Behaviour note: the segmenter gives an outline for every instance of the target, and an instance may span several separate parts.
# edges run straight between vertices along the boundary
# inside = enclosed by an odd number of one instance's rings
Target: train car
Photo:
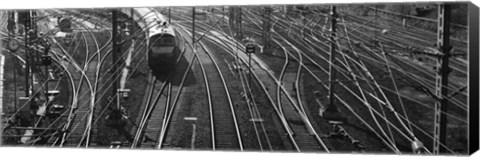
[[[72,32],[72,19],[69,17],[63,16],[61,16],[57,18],[58,25],[60,29],[60,31],[65,32]]]
[[[179,42],[172,27],[170,26],[165,26],[164,24],[158,28],[151,28],[158,32],[153,33],[149,35],[148,57],[148,61],[149,65],[152,70],[166,71],[170,70],[175,66],[175,62],[177,59],[179,52],[178,44]]]
[[[180,51],[178,46],[179,42],[178,38],[175,33],[174,29],[163,16],[161,13],[153,9],[147,8],[135,8],[132,10],[129,8],[120,10],[125,14],[129,16],[132,12],[134,13],[133,18],[137,23],[140,28],[144,31],[147,42],[148,64],[151,70],[155,72],[168,72],[172,70],[175,65],[178,56]]]

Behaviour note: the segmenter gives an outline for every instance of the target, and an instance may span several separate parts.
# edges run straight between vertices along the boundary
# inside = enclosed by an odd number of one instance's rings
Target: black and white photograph
[[[61,148],[76,151],[89,150],[166,151],[180,152],[185,151],[234,152],[241,156],[245,152],[280,153],[325,155],[333,154],[434,155],[466,156],[478,150],[478,6],[468,1],[420,2],[392,2],[312,3],[286,4],[278,3],[227,5],[213,3],[206,5],[170,5],[165,0],[163,5],[101,7],[93,4],[89,7],[78,6],[43,8],[0,8],[0,92],[1,136],[0,147],[24,148],[49,149],[53,152]]]

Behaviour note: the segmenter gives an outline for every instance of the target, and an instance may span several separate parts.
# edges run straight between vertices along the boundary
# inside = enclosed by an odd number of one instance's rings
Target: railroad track
[[[381,34],[380,30],[376,30],[378,33],[377,38],[383,42],[385,46],[390,45],[394,45],[387,49],[394,49],[390,51],[405,53],[406,55],[407,47],[410,46],[415,47],[423,49],[426,47],[433,47],[433,43],[435,43],[435,36],[420,36],[417,34],[425,34],[419,32],[415,33],[411,33],[403,28],[399,28],[395,27],[386,34]],[[453,59],[452,58],[450,67],[461,75],[467,75],[467,65],[459,60]],[[461,43],[457,41],[451,44],[458,49],[455,53],[462,53],[466,54],[466,43]],[[356,24],[349,27],[360,27],[369,29],[382,28],[389,27],[381,24],[379,25],[373,25],[373,23],[369,23],[368,25],[360,25]],[[352,35],[358,40],[362,40],[367,39],[375,37],[357,30],[355,31],[351,31],[360,35]],[[423,61],[431,66],[435,66],[435,58],[430,56],[426,56],[427,61]],[[348,17],[347,20],[351,21],[360,22],[356,17]],[[346,23],[345,25],[351,25]],[[430,46],[424,46],[428,44]]]
[[[72,74],[68,71],[66,70],[67,68],[61,63],[62,58],[53,53],[53,61],[58,64],[55,67],[55,65],[51,68],[50,75],[55,77],[57,74],[57,79],[58,77],[58,73],[64,73],[60,71],[65,71],[67,77],[66,78],[70,81],[71,89],[74,90],[75,86],[75,85],[72,78]],[[39,133],[38,133],[35,139],[31,139],[27,144],[26,142],[27,145],[34,144],[40,141],[44,140],[44,138],[48,138],[52,137],[58,133],[51,133],[49,129],[44,130]],[[46,128],[56,128],[60,126],[58,122],[60,122],[66,112],[62,113],[57,119],[50,123]],[[64,77],[59,77],[58,81],[48,82],[50,90],[59,88],[59,85],[62,80],[65,79]],[[47,81],[44,80],[50,79],[50,76],[46,76],[45,77],[44,72],[39,72],[34,74],[34,75],[39,76],[40,80],[43,80],[38,82],[47,82]],[[38,90],[37,90],[32,94],[36,94],[44,91],[44,86],[48,83],[44,83],[42,84],[37,86]],[[35,126],[36,127],[44,117],[45,116],[40,116],[40,117],[36,123]],[[15,56],[20,60],[24,65],[24,61],[19,56]],[[36,49],[33,50],[37,51],[41,51],[42,50]],[[63,88],[69,88],[67,87],[60,87]],[[20,108],[22,108],[26,105],[24,105]],[[46,124],[41,124],[44,125]]]
[[[222,149],[222,144],[224,148],[245,150],[244,149],[263,150],[265,149],[272,150],[272,145],[268,136],[268,130],[266,130],[263,120],[259,112],[255,98],[252,93],[251,87],[248,82],[246,73],[240,72],[238,76],[240,80],[243,91],[241,94],[241,99],[244,99],[246,104],[241,106],[247,106],[245,107],[239,107],[238,105],[244,103],[237,100],[234,104],[237,105],[228,107],[225,102],[214,101],[211,113],[214,120],[210,120],[215,124],[211,124],[214,132],[212,132],[213,149]],[[205,44],[203,41],[197,42],[202,48],[203,52],[207,55],[204,59],[208,61],[203,65],[208,68],[210,64],[215,67],[211,67],[212,70],[217,72],[209,72],[209,69],[204,73],[212,74],[216,73],[221,76],[215,76],[223,81],[208,81],[216,84],[213,82],[223,83],[218,89],[213,88],[212,91],[217,95],[222,91],[221,86],[226,93],[230,104],[231,104],[231,97],[228,91],[228,87],[223,75],[226,74],[225,69],[222,71],[213,54]],[[223,130],[230,130],[230,132],[237,132],[237,137],[235,142],[231,141],[231,137],[226,139],[224,135],[226,131]],[[213,26],[202,25],[198,25],[200,30],[210,30]],[[245,69],[246,64],[241,64],[237,65],[233,65],[237,70],[241,69]],[[236,116],[235,112],[239,113],[246,112],[250,115],[246,117],[244,116],[240,117]],[[230,118],[234,118],[233,124],[238,125],[234,127],[232,126]],[[189,17],[178,17],[182,20],[189,20]],[[190,25],[186,25],[184,29],[191,29]],[[208,80],[216,80],[212,75]],[[224,114],[222,116],[214,112],[220,112]],[[235,121],[249,121],[247,122],[239,123]],[[238,140],[238,146],[234,146],[236,142]],[[216,119],[222,120],[220,124]],[[228,145],[223,144],[225,140]],[[238,133],[245,134],[242,136]],[[231,85],[234,83],[227,83]],[[237,128],[240,126],[241,130]],[[223,111],[217,111],[219,110],[225,110]]]
[[[278,108],[273,101],[273,99],[270,99],[272,103],[275,107],[280,120],[283,121],[283,127],[287,129],[286,132],[288,132],[288,137],[291,143],[291,148],[298,151],[312,150],[313,149],[318,150],[322,150],[322,149],[317,140],[312,140],[311,135],[301,134],[308,132],[306,127],[303,125],[292,125],[291,122],[297,120],[299,120],[298,116],[299,116],[297,111],[292,111],[291,106],[286,105],[282,105],[282,108]],[[270,73],[265,75],[265,73],[260,70],[262,68],[255,67],[257,68],[252,68],[254,72],[252,74],[257,82],[262,82],[261,84],[267,84],[266,82],[261,79],[258,75],[264,75],[261,77],[269,76],[274,82],[276,78]],[[241,60],[245,66],[248,65],[248,61],[242,58]],[[270,95],[265,88],[266,85],[263,85],[262,89],[268,95]],[[282,92],[287,91],[282,85]],[[236,55],[232,52],[230,52],[232,57]],[[287,103],[292,101],[291,98]],[[259,72],[261,74],[255,74]],[[276,85],[279,85],[278,81]]]
[[[218,124],[217,125],[218,121],[215,122],[215,124],[210,124],[216,129],[211,129],[217,133],[212,133],[212,139],[213,149],[217,148],[221,149],[222,147],[227,148],[234,148],[236,147],[242,149],[241,141],[239,140],[239,146],[232,146],[232,142],[229,141],[232,139],[225,139],[224,137],[220,138],[216,138],[214,137],[226,135],[224,134],[226,133],[222,130],[227,130],[227,127],[224,126],[226,123],[228,126],[228,122]],[[217,115],[216,112],[220,111],[220,109],[228,111],[224,107],[220,106],[220,104],[224,104],[228,101],[223,101],[225,102],[223,103],[217,101],[215,101],[219,103],[212,105],[214,109],[213,111],[212,109],[212,114]],[[224,115],[216,116],[212,116],[210,117],[215,117],[221,120],[225,118],[219,118],[222,117],[232,117],[228,114],[223,113],[225,114]],[[215,80],[214,82],[218,82],[220,81],[215,81],[218,79],[213,79],[208,76],[205,76],[206,80]],[[211,84],[207,83],[205,87],[210,88]],[[226,85],[223,85],[224,90],[227,91],[226,89]],[[211,70],[214,70],[214,67],[210,67]],[[205,59],[208,57],[204,56],[202,57]],[[239,134],[237,132],[237,134],[239,138],[238,139],[240,139]],[[221,78],[222,77],[216,76],[217,78]],[[202,66],[205,64],[199,64]],[[225,80],[221,82],[225,83]],[[227,97],[229,97],[229,94],[227,94]],[[220,75],[222,74],[218,73],[216,73]],[[223,143],[228,143],[226,144],[221,144]],[[205,69],[209,69],[207,68],[202,68]],[[214,89],[217,90],[221,90],[219,89]],[[235,112],[233,111],[229,111],[230,112]],[[216,87],[214,88],[218,88],[220,87]],[[229,101],[227,102],[232,102],[230,101],[232,100]],[[218,67],[218,66],[219,65],[215,66]],[[218,129],[221,128],[221,130]],[[215,69],[218,70],[220,69]],[[208,73],[210,72],[205,72]],[[215,99],[217,98],[212,98]],[[215,107],[218,106],[220,107]],[[233,109],[232,107],[231,110]],[[226,111],[221,111],[224,112]]]
[[[289,134],[289,136],[290,138],[293,138],[293,136],[292,136],[293,134]],[[280,119],[285,119],[286,118],[281,116]],[[225,36],[225,35],[217,35],[217,36]],[[297,147],[296,144],[294,143],[295,147]],[[245,65],[246,63],[243,64],[248,67],[247,65]],[[271,77],[273,77],[273,75],[270,75]],[[276,110],[281,112],[281,110]],[[231,52],[232,55],[235,55]],[[222,44],[225,45],[225,43]],[[289,126],[286,126],[288,128]],[[218,41],[216,41],[218,43]],[[222,45],[221,43],[220,45]],[[285,89],[283,89],[284,91]],[[279,113],[280,115],[281,113]],[[298,148],[297,149],[298,150]],[[235,45],[235,44],[234,44]],[[228,46],[227,46],[228,47]],[[228,48],[227,48],[228,49]],[[235,49],[235,48],[234,48]],[[241,48],[240,48],[241,49]],[[231,50],[230,50],[231,51]],[[255,69],[255,68],[254,68]],[[258,79],[258,78],[257,78]],[[264,90],[265,90],[265,89]]]
[[[75,114],[72,125],[73,127],[68,134],[65,134],[61,141],[60,146],[80,146],[83,140],[83,136],[84,132],[86,132],[89,127],[87,123],[87,118],[90,114],[90,107],[87,105],[94,102],[89,99],[94,97],[93,87],[90,79],[95,73],[86,69],[89,65],[89,59],[90,47],[86,36],[81,32],[85,50],[83,53],[85,53],[85,59],[83,63],[79,61],[72,57],[71,62],[76,65],[76,69],[70,69],[71,71],[75,70],[81,73],[74,73],[74,77],[78,83],[78,88],[76,92],[79,97],[77,99],[78,101],[75,108],[74,114]]]
[[[424,47],[424,45],[429,45],[435,41],[433,41],[435,36],[419,36],[416,34],[422,34],[421,32],[411,33],[403,28],[399,28],[391,30],[385,35],[378,33],[380,35],[376,36],[381,39],[385,42],[384,45],[394,45],[386,47],[389,51],[393,51],[397,53],[406,53],[406,47],[410,44],[419,47]],[[351,16],[346,16],[349,21],[347,23],[343,18],[338,18],[340,26],[345,27],[352,27],[351,31],[358,35],[352,35],[357,41],[361,41],[365,43],[370,43],[370,40],[366,39],[373,39],[374,37],[363,32],[358,30],[361,28],[365,31],[365,30],[370,31],[377,29],[377,32],[381,32],[378,29],[379,27],[386,28],[391,26],[386,26],[381,24],[377,26],[373,24],[372,19],[363,19],[363,21],[359,21],[359,19],[355,18],[351,18]],[[465,65],[460,58],[460,60],[452,60],[452,64],[451,67],[461,75],[465,75],[466,67]],[[315,28],[319,29],[322,28],[318,25],[323,17],[327,17],[329,15],[321,14],[316,13],[312,20],[313,22],[316,17],[320,20],[316,24],[310,27],[310,29]],[[427,57],[430,63],[435,60],[427,55]],[[418,42],[411,42],[405,39],[416,39]],[[315,32],[310,34],[314,35],[319,33]],[[466,46],[464,46],[456,46],[462,48]],[[361,25],[360,23],[365,23],[365,25]],[[394,47],[394,50],[391,50],[391,47]],[[325,25],[329,22],[326,20]],[[343,35],[341,39],[345,37],[345,35]],[[427,72],[432,74],[435,72]],[[302,27],[301,25],[296,27]],[[323,30],[325,27],[323,25]],[[340,32],[342,31],[340,28]],[[424,43],[423,45],[420,43]]]
[[[322,75],[320,74],[315,74],[311,71],[310,70],[309,68],[305,68],[311,75],[315,77],[316,76]],[[316,64],[312,59],[307,56],[304,56],[311,61],[311,62]],[[318,80],[316,81],[322,82],[319,78],[315,78]],[[324,69],[323,70],[324,72],[328,72],[328,70]],[[284,40],[280,40],[283,41],[287,41],[286,39],[282,39]],[[326,60],[328,63],[328,61],[325,57],[324,60]],[[322,52],[326,52],[325,50]],[[295,60],[299,61],[298,59]],[[316,65],[319,67],[321,66]],[[276,42],[278,42],[277,40]],[[280,44],[279,42],[278,44]],[[297,42],[296,44],[298,44]]]
[[[162,83],[156,81],[155,77],[151,74],[149,77],[149,84],[150,88],[148,90],[148,97],[145,97],[142,107],[139,111],[144,111],[141,117],[138,128],[137,128],[134,139],[132,144],[132,148],[139,146],[143,147],[152,148],[156,146],[156,140],[160,130],[162,129],[162,122],[166,113],[166,107],[167,105],[165,101],[157,102],[163,92],[167,98],[163,98],[170,100],[170,95],[171,95],[170,91],[164,92],[165,89],[169,84],[167,81]],[[158,85],[161,84],[161,86]]]
[[[230,48],[228,47],[232,45],[232,44],[231,44],[227,46],[227,44],[223,43],[219,40],[218,41],[212,40],[215,42],[220,44],[218,45],[222,45],[226,46],[226,49],[232,49],[235,50],[235,48]],[[235,53],[231,52],[229,53],[234,56],[235,56]],[[224,35],[214,35],[218,37],[219,36],[226,36]],[[290,138],[294,137],[293,136],[293,134],[290,134]],[[274,81],[275,79],[276,78],[272,76],[274,75],[269,75],[272,77],[273,77]],[[303,140],[299,138],[298,140],[301,141]],[[288,128],[290,126],[284,126]],[[284,90],[286,89],[282,88],[284,92]],[[283,119],[285,118],[281,118],[279,119]],[[236,44],[233,44],[233,46],[234,45]],[[257,78],[258,80],[258,75]],[[295,140],[294,138],[293,141]],[[223,41],[225,41],[224,39]],[[231,51],[233,50],[229,50]],[[245,62],[244,64],[246,64]],[[258,66],[257,64],[256,66]]]
[[[382,87],[380,87],[384,89],[386,88]],[[403,116],[402,118],[404,118]]]
[[[107,49],[108,44],[112,39],[111,31],[104,29],[108,31],[107,33],[109,36],[107,41],[103,44],[101,48],[99,48],[99,43],[94,35],[98,35],[98,32],[93,32],[88,28],[82,25],[85,31],[92,37],[94,44],[93,44],[96,49],[94,54],[84,56],[87,58],[84,62],[84,67],[82,71],[87,71],[89,74],[89,80],[94,83],[93,87],[93,91],[94,95],[89,96],[90,103],[89,108],[88,128],[91,129],[93,112],[92,108],[96,107],[99,102],[105,95],[111,84],[107,83],[107,86],[101,86],[99,90],[99,84],[100,80],[104,80],[104,81],[108,82],[113,79],[111,75],[100,75],[101,70],[109,55],[112,52],[111,49]],[[100,116],[96,119],[94,123],[98,121],[98,120],[108,107],[104,107]],[[108,23],[100,23],[100,27],[109,27]],[[83,139],[86,135],[85,134],[91,131],[86,131],[82,136]],[[117,71],[113,71],[113,73],[119,73],[118,69]],[[103,36],[103,32],[100,32],[100,35]],[[121,62],[119,60],[115,62]],[[102,71],[108,71],[107,69]],[[79,22],[84,22],[83,20]],[[98,99],[96,98],[98,94]]]
[[[376,59],[371,59],[367,56],[363,55],[365,54],[361,54],[359,55],[367,59],[371,60],[375,62],[379,62],[377,60],[385,60],[384,59],[381,55],[377,55],[379,54],[370,50],[372,49],[367,49],[367,54],[372,55]],[[322,41],[315,38],[314,38],[316,42],[323,43],[324,47],[324,49],[327,49],[328,47],[329,46]],[[400,66],[395,66],[395,65],[391,67],[395,69],[396,70],[403,71],[405,70],[401,70],[403,69],[398,67]],[[403,72],[403,74],[408,76],[412,77],[412,74],[408,72]],[[413,75],[414,78],[418,79],[420,77]],[[348,48],[340,46],[340,48],[344,49],[348,49]],[[389,55],[389,57],[398,57],[394,55]],[[361,41],[366,42],[369,42],[363,39],[359,40]],[[409,64],[406,65],[409,66],[413,66],[415,65]],[[430,81],[429,80],[430,84],[434,83],[432,82],[434,81]],[[367,47],[363,46],[361,47],[365,48]],[[316,34],[317,33],[313,33],[312,35]],[[431,87],[433,85],[431,85],[429,86]],[[455,90],[457,89],[453,89],[451,90]],[[406,61],[401,60],[404,62]],[[460,87],[457,88],[461,88],[461,85]],[[385,64],[384,62],[383,64]],[[421,70],[420,68],[419,70]]]
[[[100,66],[102,62],[97,62],[100,60],[101,56],[100,52],[105,49],[107,44],[104,44],[101,49],[96,38],[92,32],[88,32],[90,36],[94,40],[87,40],[86,36],[82,34],[84,46],[86,53],[84,61],[79,63],[72,56],[65,52],[65,49],[60,46],[57,41],[53,41],[60,47],[63,52],[61,55],[62,60],[67,59],[74,67],[70,66],[68,71],[76,71],[81,74],[75,73],[72,75],[78,81],[78,88],[73,93],[79,97],[75,97],[71,107],[69,117],[64,131],[69,130],[68,128],[73,127],[68,134],[64,132],[61,140],[56,139],[51,141],[54,145],[59,143],[62,147],[66,139],[69,139],[68,146],[81,146],[83,140],[87,148],[90,142],[91,126],[93,118],[93,110],[95,102],[95,94],[97,91],[93,88],[92,83],[98,84],[99,73],[97,69],[91,68]],[[78,104],[78,100],[86,97],[86,103]],[[92,61],[96,55],[98,59],[96,63],[92,63]],[[95,49],[91,54],[90,52],[93,47]],[[87,86],[82,86],[83,83],[87,83]],[[88,41],[94,42],[89,44]]]
[[[418,140],[413,132],[412,126],[430,139],[434,139],[414,122],[408,119],[405,108],[401,114],[397,102],[393,103],[389,100],[394,96],[400,100],[407,100],[420,104],[409,96],[400,94],[396,82],[407,85],[414,84],[427,88],[434,86],[434,81],[424,76],[432,77],[434,73],[420,65],[410,64],[408,60],[400,57],[401,54],[387,54],[389,50],[403,48],[407,45],[423,45],[429,42],[429,38],[417,35],[399,28],[392,31],[387,35],[379,36],[380,41],[377,47],[369,46],[371,35],[362,31],[379,31],[378,26],[370,23],[363,24],[352,16],[348,16],[348,22],[342,17],[337,35],[341,38],[335,44],[340,54],[334,59],[337,63],[334,67],[339,73],[337,87],[343,91],[334,95],[343,110],[353,114],[352,116],[364,124],[363,128],[372,132],[387,148],[396,153],[401,153],[405,150],[397,148],[399,141],[414,142]],[[283,66],[279,72],[273,73],[255,58],[253,65],[247,65],[244,54],[240,54],[240,64],[234,64],[239,80],[251,119],[262,118],[258,112],[254,90],[259,88],[266,94],[277,117],[286,134],[283,138],[289,140],[290,149],[298,151],[329,151],[333,147],[327,147],[322,138],[317,132],[325,132],[316,122],[310,118],[312,114],[304,103],[301,82],[307,77],[318,82],[323,92],[329,88],[322,75],[329,72],[326,68],[330,63],[328,50],[329,46],[328,31],[314,32],[313,29],[320,29],[317,24],[324,22],[323,31],[328,21],[322,21],[326,15],[319,14],[309,20],[306,24],[317,23],[312,26],[291,23],[294,19],[281,19],[275,16],[271,40],[282,50],[280,56]],[[206,41],[196,43],[203,49],[198,51],[196,46],[189,45],[193,52],[187,69],[180,74],[176,74],[177,79],[168,78],[162,82],[150,75],[150,87],[144,101],[143,110],[132,147],[146,147],[167,148],[176,147],[174,134],[178,131],[177,125],[179,108],[185,94],[184,83],[189,74],[190,67],[200,65],[204,86],[207,94],[210,120],[209,124],[212,150],[237,148],[244,150],[244,141],[257,140],[259,149],[272,149],[263,123],[253,123],[249,125],[242,123],[237,124],[237,120],[246,117],[236,117],[235,112],[244,110],[234,106],[225,80],[222,75],[228,73],[225,67],[223,71],[205,43],[212,43],[224,50],[233,57],[224,60],[232,60],[238,53],[238,43],[231,39],[222,29],[199,22],[197,30],[213,32],[204,36]],[[73,131],[55,140],[62,145],[73,133],[81,137],[76,146],[89,145],[94,121],[93,109],[97,101],[99,74],[102,60],[106,58],[101,56],[98,44],[92,33],[92,45],[84,34],[80,33],[87,51],[84,63],[76,63],[71,54],[56,54],[56,61],[61,59],[58,55],[67,56],[66,60],[74,66],[62,66],[69,71],[76,70],[80,73],[69,73],[73,82],[73,100],[65,130]],[[261,35],[260,14],[246,9],[244,11],[247,23],[256,27],[244,29],[257,36]],[[459,108],[466,110],[466,104],[456,96],[448,99]],[[452,68],[465,75],[465,67],[461,61],[454,61]],[[242,129],[253,127],[256,134],[242,136]],[[86,114],[75,114],[77,106],[84,107],[89,106],[91,110],[83,110]],[[95,76],[89,71],[90,63],[97,63]],[[189,25],[181,27],[189,22],[179,22],[180,26],[188,35]],[[89,95],[90,90],[90,102],[80,103],[81,98]],[[89,54],[88,47],[96,47],[98,54]],[[452,114],[448,114],[449,118],[454,118],[462,122],[463,118],[458,118]],[[173,84],[171,80],[181,80],[178,86]],[[250,75],[254,76],[255,83],[248,81]],[[187,21],[192,20],[187,17],[175,17]],[[396,80],[394,76],[400,74],[402,79]],[[415,73],[405,70],[415,68]],[[386,81],[391,81],[395,85],[388,85]],[[342,98],[345,94],[353,98]],[[385,66],[384,68],[374,67],[378,65]],[[252,75],[249,71],[244,68],[253,70]],[[449,90],[455,90],[459,84]],[[73,47],[74,52],[80,47]],[[386,72],[384,77],[379,73]],[[245,47],[241,43],[240,50]],[[461,93],[459,97],[468,95]],[[353,107],[354,103],[361,104]],[[233,137],[238,139],[232,142]],[[404,123],[409,124],[408,129]],[[216,19],[210,14],[211,19]],[[276,102],[272,97],[276,97]]]
[[[390,55],[387,56],[392,59],[394,62],[392,63],[401,63],[398,65],[393,65],[392,68],[401,72],[405,75],[408,76],[414,80],[418,81],[422,85],[428,88],[429,89],[433,89],[435,85],[434,78],[434,72],[430,70],[432,69],[427,69],[420,65],[412,64],[399,56],[394,54]],[[464,87],[464,85],[458,81],[454,81],[455,79],[454,79],[450,81],[453,85],[453,87],[449,87],[448,86],[449,90],[456,91]],[[366,49],[371,58],[376,58],[372,60],[384,60],[384,57],[383,57],[377,53],[375,53],[369,49],[363,46],[364,49]],[[454,98],[450,98],[450,100],[457,104],[457,106],[459,106],[464,109],[466,108],[460,106],[464,106],[463,105],[461,105],[466,103],[465,101],[461,102],[464,98],[455,97]],[[406,68],[399,68],[402,67],[410,67],[418,70],[412,76],[412,71],[408,71],[402,70]],[[455,70],[460,72],[463,73],[459,65],[454,63],[455,64],[451,67]],[[463,96],[467,96],[462,92],[459,95]],[[453,61],[457,63],[461,61]]]
[[[282,39],[282,41],[286,41],[286,39]],[[318,79],[317,79],[320,83],[322,81]],[[311,75],[315,77],[315,75],[313,74]],[[325,70],[324,70],[322,71],[329,72]],[[316,62],[311,61],[314,63]],[[308,69],[307,70],[311,73]],[[300,42],[299,44],[301,44]],[[279,45],[280,45],[280,44],[279,43]],[[307,45],[307,47],[308,47],[308,46]],[[325,51],[324,50],[324,52],[325,52]],[[308,58],[308,57],[307,56],[307,58]],[[310,60],[311,60],[311,59],[310,58]],[[324,60],[325,60],[325,59],[324,58]],[[327,62],[328,62],[328,61],[327,60]],[[320,68],[321,68],[321,67],[320,66]]]
[[[197,59],[202,70],[202,74],[204,79],[208,97],[208,104],[210,112],[210,126],[212,141],[212,150],[224,150],[239,149],[243,152],[244,148],[235,109],[231,97],[228,87],[217,62],[209,51],[205,47],[205,45],[200,42],[196,44],[201,47],[201,50],[193,50],[198,56]],[[183,34],[190,34],[183,36],[192,36],[188,29],[183,26],[179,26],[184,32]],[[193,49],[193,45],[189,42],[187,44]]]
[[[287,97],[292,104],[291,106],[282,105],[286,113],[287,119],[292,119],[292,121],[298,120],[297,121],[303,122],[307,129],[299,127],[294,125],[294,123],[291,125],[293,132],[306,135],[301,139],[297,139],[300,150],[315,151],[324,150],[328,150],[323,141],[316,132],[313,128],[311,121],[308,117],[308,115],[305,111],[303,103],[299,89],[300,73],[303,68],[304,64],[302,60],[302,52],[290,43],[284,43],[282,44],[278,41],[286,41],[285,39],[275,40],[276,43],[284,50],[284,56],[289,56],[294,59],[300,64],[297,69],[295,73],[290,78],[295,78],[287,83],[292,85],[289,91],[292,91],[296,94],[287,95]],[[281,77],[285,70],[288,63],[288,57],[284,57],[286,58],[285,65],[281,72]],[[252,19],[252,21],[260,21],[257,19]],[[255,25],[259,28],[261,27],[258,24]],[[324,148],[318,148],[319,145]],[[260,32],[256,32],[256,34],[260,34]],[[292,53],[297,51],[297,54]],[[250,18],[256,18],[251,16]],[[300,57],[294,57],[298,55]],[[296,98],[290,98],[294,96]],[[297,103],[293,103],[294,100]],[[281,101],[284,102],[289,102],[287,101]],[[287,45],[287,47],[282,45]]]
[[[359,88],[361,92],[362,90],[362,88],[361,87],[357,85]],[[328,60],[324,58],[323,61],[324,59],[327,63],[328,61]],[[389,136],[384,133],[384,135],[388,137]],[[324,69],[323,71],[327,72],[329,72]],[[326,50],[323,50],[323,52],[326,52]],[[350,73],[352,73],[351,70],[350,71],[349,69]],[[376,121],[378,120],[373,119]],[[365,98],[366,97],[362,98],[365,99]],[[297,43],[300,44],[302,43]],[[344,66],[347,67],[349,66]],[[353,78],[355,78],[354,76]],[[355,94],[354,92],[353,94]],[[378,125],[378,122],[377,123]]]
[[[178,64],[188,64],[187,67],[191,67],[194,56],[193,56],[188,63],[181,62],[181,58],[185,52],[185,46],[176,61],[176,65],[175,70],[171,71],[163,82],[159,81],[152,75],[149,76],[149,86],[148,93],[143,102],[144,104],[140,110],[143,111],[139,119],[138,127],[135,133],[135,137],[132,143],[132,148],[139,146],[149,148],[159,148],[164,147],[164,142],[170,142],[169,139],[165,141],[168,126],[176,122],[174,117],[172,121],[173,115],[178,111],[175,107],[177,104],[186,76],[189,72],[190,68],[182,69],[178,68]],[[172,87],[172,81],[176,83],[179,82],[174,80],[182,77],[179,87]],[[173,92],[177,93],[172,103]]]

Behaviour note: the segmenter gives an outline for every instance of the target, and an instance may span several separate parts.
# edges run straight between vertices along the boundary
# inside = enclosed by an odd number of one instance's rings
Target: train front
[[[58,17],[57,16],[58,27],[59,25],[60,31],[65,32],[71,33],[72,31],[72,21],[71,17],[62,16]]]
[[[174,69],[175,64],[178,56],[178,50],[176,37],[173,31],[168,31],[173,28],[168,29],[166,27],[158,29],[159,32],[150,35],[149,42],[148,61],[151,69],[156,72],[168,72]]]

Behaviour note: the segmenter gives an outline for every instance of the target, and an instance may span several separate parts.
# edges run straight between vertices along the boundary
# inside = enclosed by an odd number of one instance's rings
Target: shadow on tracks
[[[184,86],[189,86],[194,84],[197,82],[196,81],[195,77],[191,71],[195,69],[191,67],[189,70],[189,63],[185,56],[181,56],[179,63],[175,65],[167,66],[163,65],[162,67],[159,63],[159,66],[151,67],[152,73],[156,78],[158,81],[165,82],[168,77],[170,74],[172,75],[171,80],[172,85],[174,86],[178,86],[182,83],[182,78],[186,70],[188,70],[187,78],[185,79]]]

